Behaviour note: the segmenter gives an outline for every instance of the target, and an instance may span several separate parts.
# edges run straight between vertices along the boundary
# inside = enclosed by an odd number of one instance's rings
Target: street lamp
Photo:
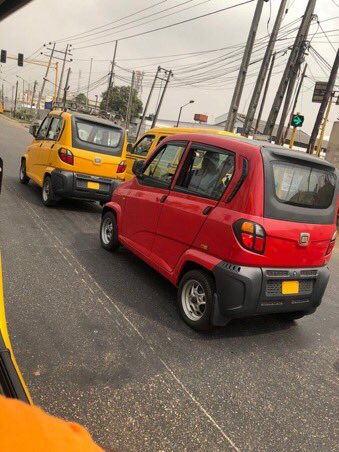
[[[194,100],[190,100],[189,102],[180,107],[178,118],[177,122],[176,127],[179,127],[179,124],[182,111],[183,108],[188,105],[194,103]]]

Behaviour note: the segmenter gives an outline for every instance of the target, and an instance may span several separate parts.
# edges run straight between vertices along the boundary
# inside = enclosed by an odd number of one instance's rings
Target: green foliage
[[[87,105],[87,97],[84,93],[80,93],[76,96],[75,96],[74,100],[77,104],[86,105]]]
[[[113,112],[119,117],[123,119],[126,117],[127,106],[129,97],[130,90],[130,86],[115,86],[110,89],[108,100],[108,111]],[[132,100],[131,117],[139,116],[143,109],[143,105],[141,100],[137,97],[137,91],[133,88],[132,95]],[[101,110],[106,110],[107,89],[102,95],[102,100],[100,106]]]

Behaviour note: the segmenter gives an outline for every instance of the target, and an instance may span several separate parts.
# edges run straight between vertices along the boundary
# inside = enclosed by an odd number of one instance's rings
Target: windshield
[[[318,209],[325,209],[329,207],[332,202],[336,184],[336,175],[330,171],[299,165],[294,163],[276,162],[272,162],[273,169],[275,194],[279,201],[287,204]]]
[[[115,156],[120,156],[122,151],[124,131],[118,127],[103,124],[76,118],[73,124],[73,146],[77,148],[89,151],[112,155]]]

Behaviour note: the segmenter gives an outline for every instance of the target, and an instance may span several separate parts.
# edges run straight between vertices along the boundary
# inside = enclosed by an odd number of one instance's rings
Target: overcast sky
[[[57,43],[57,49],[63,50],[67,42],[72,43],[73,51],[71,90],[76,91],[86,86],[88,82],[90,58],[94,59],[91,79],[93,83],[108,73],[114,46],[114,42],[82,49],[78,48],[105,41],[110,41],[184,20],[245,1],[241,0],[167,0],[155,7],[141,13],[119,21],[119,19],[160,2],[160,0],[33,0],[32,2],[2,22],[0,28],[0,46],[10,54],[24,53],[27,58],[45,43],[70,38],[66,41]],[[245,43],[255,7],[254,2],[181,25],[119,42],[116,62],[124,69],[117,69],[117,84],[124,84],[121,78],[129,80],[131,76],[128,70],[133,69],[145,71],[142,95],[144,103],[157,65],[173,70],[174,76],[166,95],[160,117],[166,119],[176,119],[180,105],[194,99],[195,103],[184,109],[182,119],[190,121],[195,113],[206,113],[211,120],[228,111],[237,72],[232,72],[224,78],[205,81],[202,86],[189,85],[196,80],[198,64],[205,63],[204,76],[212,79],[215,75],[231,71],[239,63],[221,59],[232,50],[224,50],[192,56],[170,56],[178,54],[205,51]],[[316,13],[322,26],[332,43],[332,47],[316,23],[311,28],[310,34],[314,48],[332,65],[339,40],[339,30],[339,0],[317,0]],[[326,80],[330,71],[309,55],[306,59],[310,69],[297,108],[305,115],[304,131],[311,132],[319,104],[312,103],[313,79]],[[9,61],[1,66],[0,77],[5,79],[5,93],[10,96],[11,86],[19,75],[32,84],[36,79],[41,84],[44,68],[27,64],[22,68],[17,67],[15,62]],[[257,38],[265,37],[272,28],[280,1],[271,0],[271,4],[265,2]],[[266,119],[287,55],[280,54],[272,81],[263,118]],[[308,0],[290,0],[289,9],[282,25],[288,24],[302,16]],[[247,80],[241,101],[240,112],[245,112],[252,92],[255,75],[259,67],[259,63],[250,67],[251,78]],[[95,35],[74,39],[74,35],[111,23],[115,23],[92,31]],[[105,88],[105,84],[92,89],[89,97],[94,99],[95,94],[100,95]],[[339,114],[338,107],[333,106],[328,131]],[[153,112],[160,90],[156,90],[149,112]],[[277,42],[278,50],[287,47],[293,40]],[[264,52],[259,50],[251,60],[258,58]],[[234,60],[237,56],[237,47],[232,49]],[[34,58],[45,59],[38,53],[34,53]],[[174,86],[180,83],[186,86]],[[54,87],[50,83],[49,91]],[[173,6],[177,7],[165,12]]]

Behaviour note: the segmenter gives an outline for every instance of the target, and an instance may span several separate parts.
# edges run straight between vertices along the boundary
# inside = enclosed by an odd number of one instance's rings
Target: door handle
[[[212,208],[211,206],[207,206],[203,211],[203,213],[202,211],[203,215],[208,215],[209,213],[212,209]]]
[[[160,203],[164,203],[167,198],[167,195],[163,195],[160,199]]]

